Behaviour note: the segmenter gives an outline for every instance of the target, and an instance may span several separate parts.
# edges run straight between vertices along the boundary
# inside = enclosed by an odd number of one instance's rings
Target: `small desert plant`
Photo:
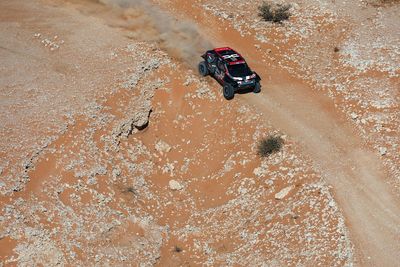
[[[264,138],[259,142],[258,149],[258,155],[260,155],[262,157],[266,157],[280,150],[283,144],[283,140],[281,137],[273,136],[269,136],[265,138]]]
[[[340,51],[340,50],[336,45],[334,48],[334,52],[336,53]]]
[[[180,247],[175,245],[174,250],[174,251],[178,253],[182,252],[182,248],[180,248]]]
[[[288,4],[286,5],[278,5],[276,10],[275,12],[275,16],[273,20],[273,22],[278,22],[280,23],[285,20],[288,20],[290,16],[289,9],[290,9],[290,5]]]
[[[272,9],[272,5],[270,3],[264,2],[263,3],[258,9],[259,9],[259,16],[260,16],[266,21],[272,21],[274,17],[274,15]]]
[[[137,195],[137,192],[135,188],[131,186],[129,187],[128,187],[123,191],[126,193],[131,193],[135,195]]]
[[[259,16],[260,16],[266,21],[271,21],[275,23],[280,23],[285,20],[289,20],[290,14],[289,10],[291,6],[288,4],[284,5],[280,4],[272,4],[267,2],[263,2],[263,3],[259,8]]]

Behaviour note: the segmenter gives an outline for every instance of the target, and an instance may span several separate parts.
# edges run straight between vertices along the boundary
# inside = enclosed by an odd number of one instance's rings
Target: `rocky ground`
[[[256,6],[239,1],[189,1],[182,5],[175,1],[159,0],[151,9],[167,27],[162,28],[144,8],[143,1],[99,1],[35,1],[0,2],[1,35],[0,40],[1,139],[0,146],[0,266],[64,265],[181,266],[201,265],[256,266],[314,265],[333,266],[393,264],[399,239],[387,240],[387,253],[360,253],[364,245],[360,232],[377,245],[385,234],[399,233],[398,215],[390,213],[398,208],[386,194],[399,194],[399,74],[398,29],[395,18],[398,5],[373,5],[367,2],[322,4],[317,1],[299,2],[292,7],[293,17],[281,26],[259,21]],[[200,78],[189,63],[192,55],[185,50],[187,40],[197,49],[209,44],[223,44],[218,37],[220,30],[229,33],[225,40],[238,47],[263,78],[263,91],[260,95],[238,94],[230,103],[223,99],[219,84],[209,78]],[[372,236],[366,231],[370,225],[354,225],[358,218],[349,215],[343,192],[351,202],[356,197],[364,204],[360,214],[373,223],[375,216],[393,216],[385,222],[392,232],[384,228]],[[257,156],[257,141],[268,135],[281,136],[284,141],[283,150],[267,158]],[[359,182],[360,190],[372,192],[371,200],[335,181],[348,178]],[[373,212],[377,203],[385,205],[389,213],[373,214],[362,213],[369,207]],[[380,164],[385,176],[371,168],[357,165],[365,158],[367,164]],[[331,168],[329,158],[338,159],[340,167]],[[209,36],[205,43],[186,36]],[[364,187],[364,181],[384,194],[376,196],[372,188]],[[370,26],[385,30],[369,35]],[[349,148],[372,154],[351,154]],[[353,18],[356,12],[365,12],[357,21]],[[204,17],[215,27],[205,28]],[[302,140],[306,133],[316,142]],[[354,170],[346,164],[355,160]],[[177,43],[184,43],[177,49],[170,48]],[[178,28],[185,32],[173,36]],[[326,37],[321,35],[328,30],[332,33]]]
[[[200,1],[199,4],[203,9],[216,15],[220,20],[229,21],[240,34],[271,46],[262,56],[306,81],[316,90],[324,91],[334,101],[336,108],[346,114],[349,120],[353,120],[360,134],[374,149],[378,155],[382,156],[386,167],[390,170],[392,179],[387,179],[396,194],[400,193],[399,136],[396,132],[400,127],[399,105],[400,71],[400,54],[398,45],[400,41],[400,28],[397,21],[400,8],[398,4],[389,2],[385,4],[378,1],[326,2],[306,0],[294,3],[287,1],[276,1],[279,3],[290,4],[291,19],[278,26],[262,21],[255,8],[263,2],[261,1],[249,6],[246,1]],[[255,49],[260,49],[260,45],[256,45]],[[234,10],[234,6],[240,7]]]

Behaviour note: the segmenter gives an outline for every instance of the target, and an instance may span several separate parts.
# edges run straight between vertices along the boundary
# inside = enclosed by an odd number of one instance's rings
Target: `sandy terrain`
[[[391,197],[391,191],[398,195],[398,170],[399,166],[398,149],[398,136],[390,130],[400,128],[399,119],[398,92],[399,84],[398,54],[392,51],[386,55],[392,62],[390,71],[379,65],[368,67],[372,71],[378,72],[368,85],[385,82],[388,86],[384,88],[385,94],[369,101],[385,107],[385,102],[392,103],[387,106],[384,116],[393,118],[385,125],[389,130],[382,133],[387,136],[381,149],[389,145],[394,152],[386,162],[389,167],[390,171],[383,170],[377,153],[371,153],[371,147],[366,146],[353,127],[344,121],[343,116],[335,110],[337,106],[319,94],[312,95],[310,87],[304,83],[292,79],[283,71],[270,68],[262,73],[263,65],[251,59],[262,57],[262,53],[254,53],[253,44],[247,44],[248,37],[245,33],[241,43],[239,37],[226,31],[227,25],[212,24],[207,13],[204,25],[210,25],[218,43],[235,43],[235,47],[240,47],[240,51],[253,51],[247,53],[247,58],[263,77],[268,77],[270,81],[268,94],[263,94],[259,96],[249,96],[247,100],[256,105],[258,109],[265,112],[265,116],[275,125],[298,140],[312,158],[316,167],[324,173],[324,178],[335,188],[335,193],[352,229],[353,235],[360,247],[359,251],[363,253],[359,258],[368,260],[364,263],[373,262],[373,265],[396,265],[400,249],[399,244],[399,227],[400,223],[398,199]],[[366,116],[379,116],[378,120],[382,121],[382,111],[370,104]],[[399,31],[384,44],[388,47],[400,39]],[[203,7],[214,12],[225,5],[217,2],[214,9],[210,9],[208,4],[201,3]],[[393,20],[388,22],[388,35],[392,34],[391,24],[394,19],[393,11],[389,9],[388,14]],[[378,147],[383,138],[372,141],[372,146]],[[360,84],[365,78],[363,73],[355,78]],[[286,58],[291,59],[285,51],[284,46],[280,46],[280,53],[285,54]],[[296,63],[285,60],[289,70]],[[262,42],[255,45],[260,48],[261,52],[265,50]],[[188,5],[185,14],[193,10],[193,5]],[[385,180],[394,186],[394,190],[385,184]],[[230,24],[234,26],[238,22],[233,18]],[[321,23],[321,28],[332,26]],[[353,100],[345,97],[343,106],[347,104],[345,100]],[[251,34],[252,28],[248,27],[247,31]],[[300,43],[294,48],[300,47],[305,44]],[[200,12],[192,12],[199,17]],[[322,76],[315,70],[316,76]],[[242,28],[249,23],[242,23]],[[339,40],[331,40],[337,42],[340,48]],[[351,111],[359,113],[356,108]],[[359,105],[364,104],[360,100]],[[267,116],[271,113],[275,116]]]
[[[262,22],[257,15],[257,4],[248,5],[246,1],[194,1],[158,0],[151,3],[144,1],[21,1],[0,2],[0,59],[0,136],[0,265],[32,266],[36,265],[187,266],[197,265],[220,266],[306,266],[318,264],[324,266],[397,266],[400,249],[400,135],[400,101],[399,5],[373,2],[322,2],[311,0],[299,1],[290,8],[293,16],[281,26]],[[200,79],[195,68],[201,51],[210,47],[229,45],[240,51],[262,78],[263,91],[259,94],[239,94],[230,102],[223,99],[219,84],[208,77]],[[258,140],[270,134],[280,135],[285,141],[282,151],[262,160],[256,153]]]

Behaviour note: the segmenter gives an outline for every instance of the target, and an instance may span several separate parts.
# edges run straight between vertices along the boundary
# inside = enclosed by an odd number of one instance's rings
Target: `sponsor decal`
[[[241,57],[237,54],[233,54],[229,55],[225,55],[223,57],[222,55],[223,59],[227,60],[225,59],[231,59],[232,61],[236,61]]]

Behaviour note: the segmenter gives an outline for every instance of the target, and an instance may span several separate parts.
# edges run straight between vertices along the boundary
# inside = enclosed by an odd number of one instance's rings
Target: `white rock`
[[[155,148],[158,152],[162,154],[165,153],[169,152],[171,150],[171,146],[167,143],[164,141],[160,140],[156,143]]]
[[[253,172],[257,177],[263,177],[268,171],[267,169],[262,166],[258,167],[253,170]]]
[[[283,189],[277,193],[275,195],[275,199],[280,200],[287,196],[288,193],[293,189],[294,189],[295,186],[293,185],[288,187],[287,187]]]
[[[173,177],[173,175],[175,168],[174,164],[172,163],[167,163],[161,168],[163,173],[169,173],[171,177],[172,175]]]
[[[120,176],[121,172],[122,171],[118,168],[113,168],[112,172],[112,176],[115,178],[119,176]]]
[[[183,189],[183,187],[178,181],[174,180],[170,180],[169,182],[169,186],[171,190],[179,190]]]
[[[387,152],[387,148],[383,147],[379,147],[379,152],[381,156],[382,154],[382,156],[386,154]]]
[[[352,114],[351,112],[351,118],[354,120],[358,118],[358,115],[357,114],[353,112]]]

